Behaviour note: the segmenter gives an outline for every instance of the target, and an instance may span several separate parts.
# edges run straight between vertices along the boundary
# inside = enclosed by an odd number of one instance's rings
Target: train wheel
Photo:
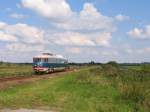
[[[49,72],[49,70],[47,70],[46,73],[47,75]]]
[[[38,71],[34,71],[34,74],[38,74],[39,72]]]
[[[54,68],[53,69],[52,67],[51,72],[54,72]]]

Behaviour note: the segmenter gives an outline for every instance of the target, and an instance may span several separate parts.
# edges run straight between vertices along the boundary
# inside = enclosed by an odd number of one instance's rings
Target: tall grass
[[[133,111],[137,112],[138,111],[148,112],[150,109],[150,66],[148,65],[140,65],[141,69],[136,70],[134,69],[120,69],[120,67],[114,66],[110,64],[106,64],[108,65],[104,65],[103,67],[105,74],[105,76],[107,76],[115,87],[117,88],[120,94],[121,99],[122,99],[128,103],[130,103],[133,107]]]
[[[20,87],[12,89],[13,94],[8,91],[1,92],[0,103],[2,106],[7,104],[13,105],[15,101],[17,106],[19,105],[18,101],[22,102],[21,106],[26,104],[31,106],[37,103],[37,98],[42,105],[45,104],[52,106],[54,104],[63,108],[65,112],[70,111],[74,109],[74,112],[77,112],[82,110],[87,111],[91,108],[90,112],[97,112],[101,111],[106,112],[110,112],[110,111],[114,112],[122,110],[122,112],[129,106],[132,108],[132,112],[149,112],[150,108],[150,65],[144,65],[138,66],[137,70],[133,65],[133,70],[131,65],[128,69],[113,63],[109,63],[104,65],[85,68],[77,72],[72,72],[72,73],[61,78],[56,79],[56,82],[50,79],[43,81],[39,82],[39,84],[28,85],[28,86],[24,85],[25,87],[20,86]],[[18,69],[21,69],[20,73],[25,73],[28,71],[32,70],[31,66],[27,69],[23,72],[20,66],[14,67],[14,72],[8,73],[8,74],[12,75],[12,73],[17,74]],[[60,100],[58,96],[62,93],[64,93]],[[2,73],[1,69],[5,69],[5,66],[0,68],[0,73]],[[13,70],[13,67],[9,67],[12,69],[6,69],[5,75],[7,70]],[[22,68],[28,67],[22,65]],[[8,102],[5,103],[7,98],[8,98]],[[55,98],[59,100],[55,102]],[[14,92],[14,90],[18,91],[20,92]],[[22,95],[24,95],[23,99],[22,101]],[[123,104],[126,103],[127,107]],[[39,89],[35,90],[35,87]],[[4,101],[3,105],[1,102]],[[6,97],[10,95],[11,97]],[[15,97],[18,99],[16,101]],[[24,102],[27,101],[27,103]]]
[[[103,71],[102,67],[87,67],[89,68],[84,68],[73,72],[69,72],[69,73],[63,76],[55,77],[37,81],[32,83],[22,85],[18,85],[15,87],[7,88],[3,90],[0,90],[0,109],[3,108],[36,108],[45,107],[50,109],[51,110],[62,112],[128,112],[132,109],[131,108],[123,102],[117,99],[115,99],[119,96],[117,89],[112,86],[107,78],[103,76]]]
[[[21,76],[32,75],[33,74],[32,65],[30,64],[20,64],[6,63],[0,63],[0,77],[8,77],[17,76]]]

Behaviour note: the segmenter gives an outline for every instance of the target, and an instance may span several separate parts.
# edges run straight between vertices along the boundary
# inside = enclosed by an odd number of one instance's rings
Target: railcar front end
[[[33,57],[33,71],[34,69],[35,73],[44,72],[49,73],[47,72],[52,72],[60,70],[65,70],[69,67],[68,65],[68,61],[66,59],[59,55],[55,55],[46,53],[46,55],[44,52],[44,54],[37,56]]]

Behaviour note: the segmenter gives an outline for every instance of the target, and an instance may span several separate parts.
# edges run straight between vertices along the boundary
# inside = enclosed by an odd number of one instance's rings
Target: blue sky
[[[82,0],[4,0],[0,2],[0,60],[4,61],[19,62],[31,62],[33,56],[39,54],[43,52],[51,52],[56,54],[60,54],[67,58],[72,62],[88,62],[92,60],[99,62],[106,62],[114,60],[120,62],[150,62],[150,15],[148,14],[150,1],[148,0]]]

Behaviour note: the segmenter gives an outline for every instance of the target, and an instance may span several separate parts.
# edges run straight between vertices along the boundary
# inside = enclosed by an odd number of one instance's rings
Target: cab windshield
[[[33,58],[33,62],[35,63],[42,62],[48,62],[48,58]]]

